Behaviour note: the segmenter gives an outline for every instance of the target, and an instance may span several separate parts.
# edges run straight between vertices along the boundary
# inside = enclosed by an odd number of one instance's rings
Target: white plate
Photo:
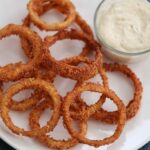
[[[107,146],[102,147],[96,149],[99,150],[135,150],[139,148],[150,140],[150,129],[149,131],[150,123],[150,113],[149,108],[150,102],[149,98],[150,82],[150,71],[149,66],[150,62],[150,58],[140,63],[136,64],[129,65],[138,75],[142,81],[144,88],[144,92],[140,111],[136,117],[127,123],[123,132],[120,138],[114,144]],[[14,1],[6,0],[0,0],[0,28],[9,23],[21,24],[22,19],[26,16],[27,12],[26,8],[27,0],[12,0]],[[46,150],[46,147],[31,139],[24,137],[17,136],[11,133],[5,126],[1,120],[0,123],[0,135],[2,139],[15,148],[21,150]],[[0,42],[0,65],[12,62],[16,62],[19,60],[25,59],[24,55],[19,46],[18,48],[19,43],[20,42],[13,38],[8,38]],[[123,77],[118,74],[109,74],[110,80],[111,88],[115,90],[119,96],[123,99],[127,99],[129,100],[132,96],[133,90],[131,84],[127,79]],[[100,0],[89,1],[87,0],[73,0],[73,1],[81,15],[86,19],[89,24],[93,27],[93,19],[94,13],[96,8],[100,2]],[[104,136],[112,134],[114,127],[100,123],[90,122],[89,127],[88,137],[93,138],[101,138]],[[56,49],[52,51],[53,55],[60,59],[61,58],[75,54],[75,50],[69,51],[63,51],[63,49],[81,49],[81,43],[75,42],[65,42],[65,45],[59,44],[53,48]],[[61,95],[65,95],[65,92],[71,90],[75,82],[68,79],[57,77],[55,84],[61,94]],[[17,124],[25,128],[27,123],[25,116],[29,113],[12,113],[13,119]],[[61,139],[67,134],[61,125],[59,125],[53,136]],[[94,150],[95,148],[80,144],[71,150]],[[97,95],[87,93],[83,95],[90,100],[91,96],[93,100]],[[111,109],[113,104],[107,103],[106,107]],[[48,17],[45,14],[45,18],[50,19],[56,17]],[[48,117],[49,113],[45,113],[45,118]],[[98,77],[93,80],[98,81]],[[6,84],[6,89],[8,86]],[[46,34],[42,34],[43,36]],[[124,102],[127,103],[127,101]]]

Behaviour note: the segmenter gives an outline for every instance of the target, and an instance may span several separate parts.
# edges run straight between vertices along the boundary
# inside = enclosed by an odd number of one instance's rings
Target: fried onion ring
[[[126,111],[127,119],[128,120],[132,118],[137,114],[140,107],[142,96],[143,89],[141,81],[139,79],[133,71],[125,65],[117,64],[108,64],[104,63],[104,69],[107,71],[113,72],[116,71],[121,73],[127,76],[133,83],[135,90],[133,99],[131,99],[129,103],[126,107]],[[96,112],[96,113],[92,115],[92,118],[98,120],[99,120],[106,123],[112,124],[116,124],[118,122],[119,112],[117,111],[112,112],[108,112],[105,110],[101,108]],[[72,115],[77,119],[82,119],[86,113],[87,113],[91,106],[88,106],[78,95],[77,100],[81,107],[85,107],[84,115],[82,117],[82,112],[79,111],[77,114],[75,112],[71,112]],[[78,109],[78,106],[76,106],[76,108],[72,106],[73,110],[78,111],[75,109]],[[95,107],[96,106],[100,105],[98,103],[99,103],[98,101],[96,105],[95,103]],[[104,101],[104,97],[102,100]],[[104,79],[103,81],[105,81]],[[106,83],[105,85],[107,85]]]
[[[19,102],[12,99],[11,102],[11,110],[20,111],[25,111],[30,109],[37,104],[38,101],[39,103],[39,99],[42,99],[42,95],[40,90],[35,90],[34,93],[32,93],[30,97],[22,100],[23,101],[19,101]],[[51,68],[44,66],[42,66],[36,70],[33,75],[33,77],[37,77],[35,78],[45,80],[48,82],[53,82],[53,81],[56,76],[56,74],[55,73],[51,71]],[[4,88],[0,87],[0,97],[1,95],[2,93],[3,95],[3,89]]]
[[[74,139],[76,138],[71,138],[67,140],[56,140],[50,136],[48,135],[44,135],[36,137],[37,140],[46,145],[50,148],[57,149],[68,149],[78,144],[78,140]],[[53,107],[50,105],[52,105],[50,101],[43,101],[43,102],[39,104],[39,105],[34,108],[30,114],[29,120],[31,128],[32,128],[32,130],[38,129],[40,126],[39,121],[40,117],[45,109],[50,108],[48,107]],[[79,121],[80,133],[81,135],[85,135],[87,130],[86,124],[82,121]]]
[[[115,64],[104,64],[104,67],[106,71],[114,72],[115,71],[120,72],[127,76],[129,78],[130,78],[134,85],[135,90],[133,99],[132,99],[126,107],[126,111],[127,119],[128,120],[134,117],[137,113],[140,107],[142,96],[143,89],[141,81],[139,79],[133,71],[125,65]],[[118,119],[119,116],[118,111],[112,112],[108,112],[105,110],[101,108],[100,109],[100,110],[95,113],[92,117],[96,119],[96,120],[100,120],[107,123],[111,124],[113,123],[117,123]]]
[[[87,105],[81,98],[79,94],[76,99],[76,103],[73,103],[71,106],[71,110],[74,110],[70,112],[72,117],[75,119],[82,120],[82,116],[84,119],[86,115],[87,119],[90,115],[91,117],[91,113],[92,115],[93,113],[92,109],[93,110],[95,111],[96,109],[99,110],[99,108],[102,102],[104,102],[106,97],[104,96],[106,95],[102,95],[96,104],[89,106],[87,106]],[[107,87],[108,88],[109,86],[108,79],[105,69],[101,66],[100,65],[98,66],[97,67],[98,72],[101,77],[103,86]],[[78,64],[80,61],[77,60],[79,59],[73,58],[68,60],[66,58],[66,62],[69,64]],[[76,85],[75,86],[75,87],[80,86],[81,83],[82,85],[82,82],[78,81]],[[84,114],[81,110],[77,110],[78,108],[80,109],[81,107],[84,108]],[[75,112],[77,111],[78,113]],[[93,108],[94,106],[94,110]],[[65,60],[64,61],[65,63]]]
[[[4,93],[1,106],[1,116],[5,124],[12,132],[16,134],[25,136],[34,137],[40,135],[42,135],[48,132],[53,130],[57,123],[59,119],[61,104],[61,98],[54,87],[51,83],[47,83],[46,81],[38,79],[28,78],[30,79],[25,79],[13,85]],[[27,131],[25,130],[20,128],[13,124],[13,123],[9,115],[9,110],[11,102],[11,97],[15,95],[17,93],[24,89],[28,89],[29,88],[35,88],[39,89],[43,91],[52,99],[54,108],[53,109],[53,113],[51,118],[44,127],[36,129],[37,130]]]
[[[93,34],[92,30],[85,20],[78,14],[80,13],[76,13],[76,17],[75,22],[81,29],[83,32],[92,38],[93,38]],[[54,1],[53,3],[49,3],[45,5],[43,5],[43,8],[41,12],[41,10],[37,13],[40,15],[44,13],[48,10],[51,9],[55,9],[65,14],[67,13],[66,9],[65,11],[64,8],[56,5],[54,5]],[[22,45],[22,47],[26,55],[30,58],[34,57],[33,56],[33,54],[32,49],[31,49],[28,41],[24,39],[21,39]],[[31,22],[29,14],[27,17],[26,16],[23,22],[23,25],[30,28]],[[88,47],[85,47],[81,53],[80,56],[84,56],[86,55],[88,51]]]
[[[74,20],[75,20],[76,14],[75,8],[71,1],[67,0],[48,1],[46,2],[52,2],[56,3],[62,7],[67,10],[68,14],[67,12],[67,17],[64,22],[60,23],[53,23],[49,24],[42,20],[41,20],[39,16],[38,17],[39,8],[42,7],[42,2],[43,4],[44,0],[30,0],[29,4],[28,2],[28,7],[30,18],[34,24],[40,28],[40,29],[50,31],[62,30],[66,28],[70,25],[71,25]]]
[[[124,127],[126,120],[126,111],[125,107],[123,103],[115,93],[109,89],[102,86],[98,84],[90,83],[83,83],[81,86],[77,87],[71,92],[67,95],[64,101],[62,109],[63,109],[63,112],[64,122],[69,132],[72,136],[73,137],[79,140],[79,142],[93,146],[98,147],[104,145],[113,143],[114,141],[118,139]],[[119,114],[119,118],[117,126],[115,133],[111,136],[102,140],[93,140],[87,139],[87,138],[83,136],[75,130],[72,126],[72,122],[70,112],[70,107],[73,101],[76,97],[78,95],[82,92],[84,92],[85,91],[90,91],[102,93],[108,97],[117,105]],[[85,116],[85,121],[87,121],[87,119]],[[101,105],[101,107],[103,103],[102,101]]]
[[[0,80],[3,81],[12,81],[20,79],[26,77],[31,77],[31,72],[34,72],[34,69],[38,67],[41,62],[42,54],[42,42],[39,36],[35,33],[31,31],[27,28],[19,25],[10,24],[0,30],[0,39],[4,38],[10,35],[18,35],[24,38],[25,39],[29,40],[30,45],[32,45],[33,53],[34,53],[34,57],[27,62],[29,63],[23,64],[21,62],[14,64],[9,64],[3,67],[0,67]]]
[[[97,71],[97,66],[102,66],[102,61],[103,63],[102,56],[102,55],[100,51],[100,47],[97,43],[97,42],[90,38],[85,34],[82,34],[84,33],[77,31],[73,30],[69,32],[67,31],[62,31],[58,33],[51,37],[50,36],[46,37],[43,45],[44,45],[43,47],[46,60],[45,61],[51,64],[52,68],[53,71],[60,75],[64,77],[67,77],[76,80],[83,81],[81,80],[86,80],[96,75]],[[81,57],[80,56],[76,56],[69,58],[68,58],[65,60],[61,60],[59,61],[57,60],[53,57],[52,56],[49,51],[49,47],[53,45],[59,38],[59,40],[68,39],[66,38],[82,40],[83,41],[88,45],[90,49],[93,49],[96,54],[95,59],[95,60],[90,59],[87,57],[83,58],[87,61],[80,61],[85,63],[89,65],[82,66],[84,67],[74,66],[67,63],[72,59],[81,59]]]

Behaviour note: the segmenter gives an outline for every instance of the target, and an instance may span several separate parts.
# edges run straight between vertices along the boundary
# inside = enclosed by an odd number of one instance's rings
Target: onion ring
[[[34,94],[33,92],[32,94],[29,98],[23,99],[24,100],[18,102],[12,99],[11,102],[11,110],[20,111],[25,111],[30,109],[39,102],[39,99],[42,99],[42,95],[40,90],[35,90]],[[32,75],[32,77],[35,77],[39,79],[46,80],[48,82],[53,82],[53,81],[56,76],[56,74],[50,70],[52,69],[47,66],[42,66],[41,64],[40,68],[37,69]],[[0,87],[0,98],[3,93],[3,89],[1,84]]]
[[[90,83],[83,83],[81,86],[77,87],[71,92],[67,95],[64,101],[62,109],[63,109],[63,112],[64,122],[69,132],[72,136],[73,137],[79,140],[79,142],[93,146],[97,147],[108,144],[112,143],[117,139],[118,139],[124,127],[126,120],[126,111],[125,107],[123,103],[115,93],[109,89],[102,86],[98,84]],[[85,137],[80,135],[72,126],[72,122],[70,114],[70,106],[73,101],[76,97],[78,95],[84,91],[91,91],[98,92],[102,93],[111,99],[117,105],[119,113],[120,114],[119,117],[118,125],[115,132],[112,136],[109,137],[104,139],[105,140],[92,140],[88,139]],[[85,121],[87,121],[87,119],[85,116]],[[103,103],[102,101],[101,105],[101,107]]]
[[[104,67],[106,71],[110,71],[113,72],[115,71],[123,73],[125,75],[132,80],[133,83],[135,88],[134,96],[132,100],[131,99],[129,103],[126,107],[126,111],[127,119],[128,120],[134,117],[137,113],[140,107],[142,95],[143,89],[141,81],[139,79],[133,71],[125,65],[115,64],[104,64]],[[119,114],[118,115],[118,111],[112,112],[108,112],[105,110],[101,108],[100,110],[95,113],[92,117],[96,119],[96,120],[100,120],[107,123],[111,124],[113,123],[117,123]]]
[[[48,132],[53,130],[53,129],[56,125],[57,124],[60,112],[61,104],[61,99],[53,85],[51,83],[47,83],[46,81],[38,79],[28,78],[30,79],[25,79],[12,86],[4,93],[2,101],[1,112],[1,116],[5,124],[12,132],[16,134],[25,136],[34,137],[40,135],[42,135]],[[44,90],[53,101],[53,107],[54,105],[52,117],[51,118],[44,127],[40,128],[36,130],[29,131],[25,131],[25,130],[18,127],[14,125],[9,115],[9,110],[11,98],[12,96],[23,89],[31,88],[35,88],[35,87],[41,90]]]
[[[92,38],[93,38],[93,34],[92,30],[85,20],[78,14],[80,13],[76,13],[76,17],[75,21],[79,27],[80,27],[83,32]],[[54,1],[52,4],[50,3],[46,5],[44,5],[42,11],[41,10],[37,13],[40,15],[46,12],[47,10],[52,9],[52,8],[57,10],[65,14],[67,13],[67,11],[63,9],[63,8],[58,5],[57,7],[57,5],[53,5]],[[33,56],[33,52],[32,52],[28,41],[24,39],[21,39],[22,45],[22,47],[26,55],[30,58],[34,57]],[[23,22],[23,25],[27,27],[30,27],[31,23],[30,17],[28,14],[27,18],[26,16]],[[87,54],[88,50],[88,49],[86,46],[81,53],[80,56],[85,56]]]
[[[43,2],[45,1],[42,0],[30,0],[30,2],[28,4],[28,11],[29,9],[30,18],[34,24],[40,28],[41,29],[43,29],[49,31],[62,30],[66,28],[70,25],[71,25],[74,20],[75,20],[76,14],[75,8],[71,1],[67,0],[59,0],[55,1],[56,4],[56,1],[58,5],[59,5],[68,11],[67,17],[64,22],[60,23],[55,23],[49,24],[44,21],[42,21],[38,15],[39,7],[41,7]],[[49,2],[54,2],[52,1],[51,1]]]
[[[78,140],[74,139],[76,138],[71,138],[67,140],[56,140],[51,137],[47,135],[44,135],[36,137],[37,140],[46,145],[50,148],[61,149],[68,149],[78,144]],[[39,104],[39,105],[34,108],[30,114],[29,120],[31,128],[32,128],[32,130],[38,129],[40,127],[39,120],[41,115],[44,110],[50,107],[52,107],[52,105],[50,101],[43,101],[43,102]],[[80,131],[81,135],[85,135],[86,133],[87,128],[85,123],[83,121],[79,121],[79,123]]]
[[[132,118],[136,115],[140,107],[142,95],[143,89],[141,81],[139,79],[133,71],[125,65],[117,64],[108,64],[104,63],[104,69],[107,71],[113,72],[115,71],[123,73],[125,75],[129,78],[130,78],[134,85],[135,89],[134,96],[132,100],[131,99],[129,103],[126,107],[126,111],[127,119],[128,120]],[[111,112],[107,112],[107,111],[101,108],[96,111],[96,112],[96,113],[92,115],[92,118],[110,124],[116,124],[118,122],[118,118],[119,116],[118,111]],[[74,117],[74,118],[78,119],[82,119],[82,115],[84,117],[85,114],[87,113],[91,106],[89,106],[78,96],[77,100],[80,105],[80,107],[84,107],[82,106],[84,105],[86,111],[84,111],[84,115],[81,114],[83,113],[79,111],[77,114],[75,112],[71,112],[71,113]],[[76,108],[72,106],[72,109],[76,111],[77,111],[78,107],[77,105]],[[98,106],[98,102],[93,106]],[[107,86],[109,84],[103,84]],[[104,97],[102,100],[104,101]],[[104,79],[103,81],[105,81]]]
[[[76,10],[76,17],[74,23],[76,23],[84,33],[88,35],[92,38],[94,37],[93,32],[91,28],[87,23],[80,15]],[[41,13],[42,14],[53,8],[54,9],[55,9],[60,12],[64,14],[68,14],[68,11],[59,5],[54,1],[54,2],[44,5],[43,4],[43,9]]]
[[[97,66],[102,66],[102,55],[100,51],[100,47],[97,43],[97,42],[87,36],[87,35],[77,31],[73,30],[70,32],[66,31],[62,31],[58,33],[51,37],[46,37],[43,45],[44,45],[43,47],[46,60],[45,61],[51,64],[52,68],[53,71],[60,75],[64,77],[67,77],[76,80],[83,81],[81,80],[86,80],[96,75],[97,71]],[[88,65],[87,65],[83,67],[73,66],[67,63],[67,61],[71,60],[72,58],[69,58],[64,61],[64,60],[57,61],[54,57],[52,57],[49,51],[49,46],[52,46],[57,40],[68,39],[66,38],[75,39],[76,39],[84,41],[89,47],[90,48],[94,50],[96,54],[95,59],[96,60],[89,59],[86,56],[86,64],[88,59]],[[73,58],[76,59],[77,59],[81,56],[74,56]],[[81,62],[83,62],[82,60]]]
[[[81,99],[80,95],[78,95],[76,99],[76,103],[74,103],[71,105],[71,109],[74,110],[70,112],[72,117],[75,119],[82,120],[82,117],[85,118],[85,115],[88,119],[90,115],[91,116],[92,113],[93,115],[93,110],[95,111],[96,109],[99,110],[101,103],[102,102],[104,102],[106,98],[105,95],[102,95],[99,100],[98,100],[96,104],[89,106]],[[97,67],[98,71],[98,72],[101,77],[103,86],[107,87],[108,88],[109,86],[108,79],[105,69],[102,68],[104,67],[99,66]],[[75,59],[69,59],[71,60],[66,62],[69,64],[74,64],[79,62],[77,60],[79,59],[73,58]],[[78,81],[76,85],[75,86],[75,87],[80,86],[81,83],[82,85],[82,82]],[[82,110],[76,110],[78,109],[82,108],[80,107],[84,108],[84,112],[80,111]],[[77,111],[78,113],[75,112]]]
[[[21,62],[14,64],[9,64],[3,67],[0,67],[0,80],[3,81],[12,81],[20,79],[24,77],[31,77],[31,72],[34,72],[34,69],[38,67],[41,62],[42,59],[41,59],[43,55],[42,54],[42,42],[39,36],[33,32],[28,29],[28,28],[18,25],[10,24],[0,30],[0,39],[1,39],[10,35],[18,35],[28,40],[30,40],[30,44],[31,44],[33,49],[34,57],[27,62],[29,63],[23,64]]]

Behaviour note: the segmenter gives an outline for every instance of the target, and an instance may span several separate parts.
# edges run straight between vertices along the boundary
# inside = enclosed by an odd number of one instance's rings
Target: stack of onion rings
[[[59,149],[68,149],[75,146],[79,143],[86,144],[92,146],[97,147],[113,143],[119,138],[123,130],[126,121],[134,117],[140,108],[143,90],[142,83],[133,71],[125,65],[115,64],[107,64],[103,62],[103,57],[101,51],[101,46],[94,39],[93,33],[90,27],[76,10],[74,4],[69,0],[31,0],[28,4],[28,9],[29,13],[24,20],[22,25],[18,25],[10,24],[0,30],[0,39],[12,35],[18,35],[21,39],[21,44],[24,52],[27,56],[29,60],[25,65],[21,62],[0,67],[0,111],[2,119],[5,124],[14,134],[30,137],[36,139],[50,148]],[[120,72],[132,80],[135,88],[134,96],[133,98],[126,107],[123,102],[109,86],[109,81],[107,77],[107,70],[112,72],[116,71]],[[63,40],[66,39],[77,40],[85,42],[85,46],[79,55],[63,59],[64,60],[56,60],[49,51],[49,47],[53,45],[59,40]],[[94,140],[86,138],[86,134],[88,130],[88,122],[89,118],[109,124],[116,124],[117,127],[113,135],[102,140]],[[53,84],[53,83],[57,74],[63,77],[72,79],[77,81],[77,83],[73,89],[63,97],[60,96]],[[11,110],[19,112],[31,110],[29,117],[29,124],[31,128],[30,130],[23,129],[15,125],[12,120],[9,113]],[[64,126],[72,138],[65,140],[57,140],[46,134],[54,130],[61,116],[63,118]],[[63,22],[50,24],[42,20],[40,16],[52,9],[54,9],[67,17]],[[95,104],[88,106],[81,97],[81,93],[85,91],[89,91],[103,94]],[[30,27],[31,22],[41,30],[52,31],[58,31],[54,35],[45,37],[44,40],[35,32],[31,31]],[[13,99],[14,95],[26,89],[35,89],[31,96],[18,102]],[[41,127],[39,121],[40,118],[45,109],[51,109],[53,112],[50,119],[45,126]],[[103,109],[102,106],[105,102],[107,97],[111,99],[117,106],[118,110],[114,112],[110,112]],[[102,83],[89,83],[87,80],[94,77],[98,72],[102,79]],[[16,82],[5,91],[2,84],[10,81],[14,81]],[[79,127],[79,131],[75,130],[72,125],[73,120],[77,121]],[[79,29],[70,27],[74,23],[78,25],[81,31]],[[89,55],[92,52],[96,53],[94,59],[90,58]],[[84,66],[80,67],[80,63],[84,63]]]

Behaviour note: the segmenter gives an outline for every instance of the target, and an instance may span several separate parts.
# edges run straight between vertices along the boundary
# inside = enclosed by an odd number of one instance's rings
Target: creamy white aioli
[[[98,17],[97,29],[99,34],[105,43],[115,49],[126,52],[139,52],[150,49],[150,3],[145,0],[128,0],[116,1],[114,0],[114,2],[110,4],[110,6],[100,11],[99,12],[97,17]]]

